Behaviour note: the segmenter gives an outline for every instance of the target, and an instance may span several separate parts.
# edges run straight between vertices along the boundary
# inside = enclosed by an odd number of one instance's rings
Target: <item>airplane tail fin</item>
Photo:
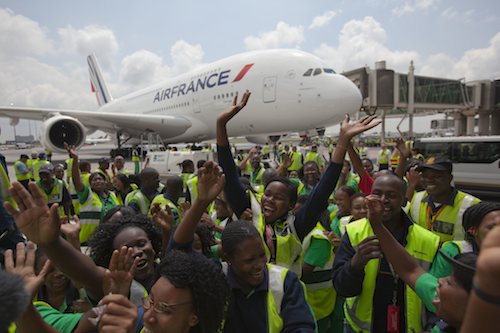
[[[101,71],[97,59],[93,53],[87,57],[88,67],[89,65],[89,70],[91,85],[92,92],[96,94],[98,105],[101,106],[113,100],[113,99],[107,87],[105,82]]]

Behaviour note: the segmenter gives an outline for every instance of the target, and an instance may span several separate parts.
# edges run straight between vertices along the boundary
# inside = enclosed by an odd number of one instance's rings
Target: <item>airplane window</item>
[[[329,68],[323,68],[324,73],[331,74],[335,74],[335,71],[333,69]]]
[[[234,96],[232,91],[230,95],[232,98]]]
[[[308,69],[303,75],[304,76],[311,76],[311,74],[313,70],[312,68]]]
[[[314,74],[313,75],[315,76],[321,74],[322,72],[321,68],[317,68],[314,70]]]

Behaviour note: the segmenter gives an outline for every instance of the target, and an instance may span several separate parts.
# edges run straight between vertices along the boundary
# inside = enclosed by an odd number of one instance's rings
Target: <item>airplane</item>
[[[9,106],[0,106],[0,117],[9,117],[13,125],[21,119],[43,120],[39,133],[41,145],[53,151],[64,152],[64,142],[79,148],[84,144],[86,136],[98,129],[117,136],[118,147],[128,139],[137,139],[148,133],[159,135],[165,144],[195,142],[214,139],[216,135],[216,119],[219,113],[231,106],[235,95],[242,95],[245,90],[251,91],[252,95],[245,109],[228,124],[228,135],[233,136],[245,136],[250,142],[263,143],[269,138],[276,142],[283,133],[315,129],[323,132],[325,127],[339,123],[347,112],[352,115],[360,109],[362,100],[360,91],[349,79],[337,73],[316,56],[299,50],[287,49],[276,49],[241,53],[203,66],[160,83],[116,99],[110,94],[95,55],[89,55],[87,59],[91,81],[91,86],[96,95],[99,107],[97,111]]]
[[[111,138],[107,135],[103,136],[102,136],[95,138],[87,137],[85,140],[85,144],[90,145],[94,145],[100,143],[106,143],[111,141]]]

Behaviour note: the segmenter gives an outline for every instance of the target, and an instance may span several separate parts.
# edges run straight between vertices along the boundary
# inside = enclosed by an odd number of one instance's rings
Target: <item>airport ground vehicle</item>
[[[486,197],[489,199],[500,200],[500,136],[465,136],[461,137],[441,137],[425,138],[419,139],[415,142],[414,146],[420,149],[421,153],[426,157],[428,157],[440,155],[449,159],[453,162],[453,168],[454,182],[456,187],[462,190],[481,197]]]

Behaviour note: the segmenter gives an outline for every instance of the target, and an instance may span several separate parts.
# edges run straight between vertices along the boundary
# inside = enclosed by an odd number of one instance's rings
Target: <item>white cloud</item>
[[[482,79],[492,79],[500,77],[500,32],[498,32],[490,41],[488,46],[484,48],[467,50],[460,59],[454,59],[445,54],[438,54],[430,56],[423,67],[421,73],[425,75],[458,78],[465,77],[467,81]]]
[[[170,52],[173,62],[173,66],[172,71],[175,75],[195,68],[201,64],[204,54],[201,44],[192,45],[183,40],[179,40],[172,46]]]
[[[418,61],[420,58],[417,52],[413,51],[407,51],[391,50],[385,45],[387,40],[387,34],[379,22],[372,17],[367,16],[362,20],[352,20],[346,23],[342,29],[340,34],[338,47],[331,46],[323,42],[314,52],[317,55],[328,62],[338,71],[343,71],[361,67],[367,65],[373,68],[374,62],[381,60],[386,60],[388,67],[400,71],[407,71],[410,61],[413,60]]]
[[[60,51],[68,53],[77,53],[84,57],[91,53],[95,53],[103,65],[108,66],[112,65],[113,56],[117,53],[119,46],[113,31],[107,28],[94,25],[90,25],[80,29],[76,29],[71,26],[59,29],[58,33],[61,39],[61,44]]]
[[[466,10],[468,11],[461,12],[451,7],[447,8],[441,12],[441,17],[442,17],[449,20],[457,20],[461,23],[465,22],[470,23],[472,20],[472,16],[474,15],[475,11],[474,9]]]
[[[9,9],[4,9],[0,8],[0,57],[21,56],[29,55],[30,56],[51,53],[53,49],[53,43],[47,35],[47,31],[36,22],[22,15],[17,15]]]
[[[330,22],[337,14],[337,12],[333,11],[327,11],[322,15],[314,17],[312,22],[309,27],[309,29],[319,28],[324,26]]]
[[[261,49],[274,48],[286,46],[290,46],[294,47],[300,45],[304,40],[304,29],[302,25],[296,26],[291,26],[284,22],[280,21],[277,25],[275,30],[262,33],[257,37],[253,36],[249,36],[245,38],[244,42],[247,49],[254,50]]]
[[[440,0],[415,0],[411,1],[405,1],[405,3],[401,5],[394,8],[393,7],[392,13],[397,16],[401,16],[405,14],[410,13],[421,10],[426,10],[436,6],[439,1]]]

